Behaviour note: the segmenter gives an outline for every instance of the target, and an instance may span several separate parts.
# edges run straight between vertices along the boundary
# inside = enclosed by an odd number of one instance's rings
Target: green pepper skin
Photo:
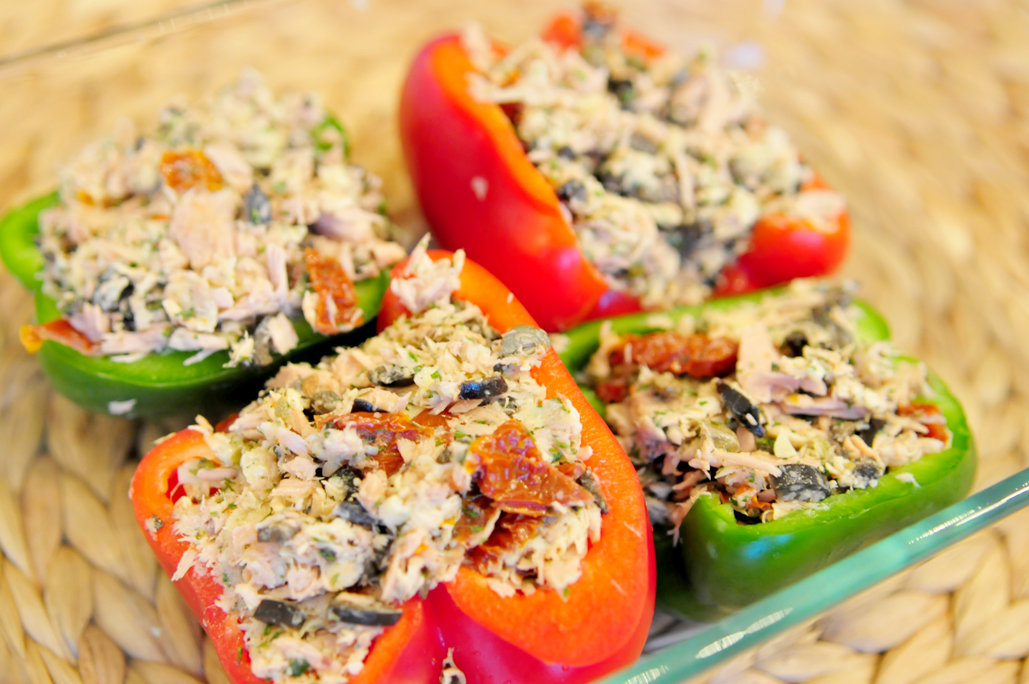
[[[204,412],[215,415],[233,407],[238,408],[256,394],[264,380],[286,362],[309,358],[317,360],[334,346],[374,333],[374,321],[389,283],[389,271],[384,271],[379,276],[356,283],[358,305],[369,323],[346,336],[330,338],[316,333],[301,316],[291,320],[299,338],[298,347],[269,366],[222,368],[229,358],[228,351],[218,352],[197,363],[185,367],[182,363],[196,352],[173,352],[150,355],[133,363],[118,363],[106,357],[86,356],[66,346],[50,341],[44,343],[38,354],[41,365],[55,389],[86,409],[133,418],[178,415],[190,416]],[[40,291],[41,283],[35,276],[43,269],[43,257],[35,244],[39,212],[58,201],[54,192],[12,211],[0,221],[0,256],[10,271],[29,289],[35,292],[38,323],[45,323],[61,317],[56,303]]]
[[[10,272],[30,291],[37,292],[42,284],[36,277],[44,268],[44,259],[34,240],[38,234],[38,216],[40,212],[57,204],[58,200],[58,193],[54,192],[33,200],[22,206],[12,210],[0,220],[0,257]]]
[[[768,523],[745,525],[737,523],[732,507],[709,495],[699,498],[681,525],[679,551],[673,548],[668,530],[654,530],[658,567],[658,604],[689,619],[708,621],[718,619],[793,583],[965,497],[973,485],[977,464],[975,445],[962,408],[937,375],[929,371],[929,381],[936,395],[927,399],[941,408],[953,437],[952,447],[882,476],[877,487],[834,494],[821,507],[798,511]],[[760,292],[660,314],[637,314],[610,319],[614,332],[643,334],[661,329],[660,317],[676,320],[684,314],[695,314],[708,307],[729,308],[743,301],[756,301],[769,293]],[[569,331],[560,356],[573,373],[583,368],[599,345],[600,320]],[[884,340],[890,337],[885,321],[864,303],[857,303],[862,315],[858,322],[858,334],[865,339]],[[919,486],[897,479],[900,473],[911,473]]]

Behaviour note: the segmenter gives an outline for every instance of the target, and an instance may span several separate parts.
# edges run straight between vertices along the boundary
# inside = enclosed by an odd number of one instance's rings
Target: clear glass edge
[[[671,684],[702,673],[867,589],[1003,518],[1029,505],[1029,468],[888,537],[865,549],[781,591],[705,628],[701,631],[652,655],[643,657],[631,667],[603,680],[600,684]],[[826,587],[835,587],[831,592],[826,593]]]

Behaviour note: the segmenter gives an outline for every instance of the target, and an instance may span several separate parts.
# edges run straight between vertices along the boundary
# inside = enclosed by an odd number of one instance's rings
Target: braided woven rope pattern
[[[745,62],[763,54],[761,75],[770,119],[785,126],[826,178],[849,197],[856,235],[845,273],[864,282],[863,295],[887,315],[899,345],[922,355],[944,378],[965,405],[982,454],[977,490],[1026,466],[1029,447],[1029,321],[1029,254],[1026,249],[1029,126],[1022,121],[1029,107],[1029,10],[1020,2],[989,0],[972,5],[959,1],[793,1],[669,2],[624,9],[630,21],[675,46],[679,30],[714,28],[725,41],[754,41],[735,56]],[[129,458],[180,425],[129,422],[86,414],[50,390],[34,360],[22,351],[16,331],[32,314],[31,300],[5,271],[0,277],[0,433],[5,440],[0,473],[0,684],[186,684],[197,681],[228,684],[208,640],[152,557],[136,527],[125,494],[134,465]],[[1014,516],[700,680],[719,684],[834,683],[920,684],[1029,682],[1029,519],[1029,514]],[[393,106],[387,97],[377,93],[341,101],[367,165],[385,177],[395,215],[414,231],[420,227],[394,139],[374,128]],[[0,200],[47,188],[53,179],[46,166],[79,143],[69,131],[55,132],[32,160],[27,134],[0,143]],[[19,81],[8,90],[12,131],[23,125],[36,102]],[[524,13],[498,9],[486,19],[488,29],[516,16],[518,25],[535,26],[552,8],[536,2]],[[469,6],[432,2],[423,12],[440,26],[460,25]],[[133,71],[139,108],[162,102],[164,97],[143,89],[150,79]],[[425,30],[413,12],[396,35]],[[384,70],[396,82],[404,62],[399,57]],[[117,67],[97,62],[113,76]],[[80,77],[71,64],[68,79]]]

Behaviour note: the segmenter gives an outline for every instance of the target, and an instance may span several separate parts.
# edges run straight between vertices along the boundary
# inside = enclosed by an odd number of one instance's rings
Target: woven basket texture
[[[854,242],[844,275],[863,282],[862,296],[886,314],[898,345],[927,359],[964,403],[982,452],[977,490],[1026,467],[1029,446],[1029,256],[1026,227],[1029,216],[1029,4],[1012,0],[930,0],[668,2],[624,5],[625,19],[677,48],[706,36],[728,48],[731,60],[759,68],[769,119],[785,127],[828,181],[847,195],[854,220]],[[8,273],[0,273],[0,436],[0,684],[228,684],[209,642],[153,558],[135,524],[126,494],[136,456],[180,424],[137,423],[87,414],[50,390],[37,364],[18,344],[18,327],[32,318],[31,300]],[[90,139],[104,134],[118,114],[144,118],[168,98],[167,83],[203,95],[249,62],[267,72],[274,85],[321,89],[351,127],[359,160],[384,177],[394,216],[414,234],[424,229],[411,193],[390,121],[406,59],[431,32],[479,15],[488,29],[515,40],[531,33],[554,8],[554,3],[492,4],[430,0],[414,9],[400,0],[372,1],[372,12],[405,10],[393,24],[364,38],[359,3],[271,0],[184,19],[190,33],[108,40],[81,46],[78,59],[0,65],[5,100],[0,123],[0,207],[51,188],[56,164]],[[921,684],[1029,682],[1029,513],[1015,515],[699,680],[716,684]],[[18,35],[24,17],[0,13],[0,56],[33,47],[24,41],[48,36],[35,25]],[[321,69],[297,70],[289,55],[302,36],[305,49],[322,61]],[[140,18],[112,10],[82,19],[89,31],[105,28],[112,18]],[[356,26],[343,53],[336,33],[339,23]],[[255,30],[277,40],[252,43]],[[74,35],[64,22],[54,39]]]

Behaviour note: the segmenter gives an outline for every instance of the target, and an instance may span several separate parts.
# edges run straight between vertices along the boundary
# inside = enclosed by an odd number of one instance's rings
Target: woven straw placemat
[[[887,315],[899,345],[922,356],[945,378],[966,408],[982,454],[977,490],[1026,466],[1029,444],[1029,264],[1025,228],[1029,213],[1029,128],[1023,118],[1029,106],[1029,8],[1015,0],[825,1],[782,0],[678,3],[670,1],[625,7],[628,19],[674,46],[680,29],[714,26],[739,46],[728,57],[760,70],[770,119],[785,126],[826,178],[848,196],[854,219],[854,245],[844,274],[864,283],[863,295]],[[188,684],[199,680],[228,684],[211,647],[137,531],[125,493],[133,468],[131,457],[179,425],[129,422],[86,414],[50,390],[35,361],[20,349],[17,328],[32,317],[31,301],[4,271],[0,278],[0,433],[0,634],[0,684]],[[1029,513],[1010,518],[701,679],[720,684],[833,683],[920,684],[1029,682],[1029,519]],[[50,141],[0,140],[0,199],[47,187],[42,166],[69,154],[70,133]],[[411,228],[419,225],[395,143],[384,134],[373,141],[372,168],[385,176],[398,216]],[[434,3],[429,15],[442,26],[470,13],[471,3]],[[523,16],[506,10],[522,24],[550,11],[537,3]],[[371,94],[371,115],[381,118],[391,100]],[[8,91],[16,98],[30,91],[24,78]],[[358,154],[369,129],[356,125]],[[27,159],[36,142],[43,151],[41,159]],[[491,8],[493,23],[500,24],[505,12]],[[387,70],[399,79],[402,59]]]

